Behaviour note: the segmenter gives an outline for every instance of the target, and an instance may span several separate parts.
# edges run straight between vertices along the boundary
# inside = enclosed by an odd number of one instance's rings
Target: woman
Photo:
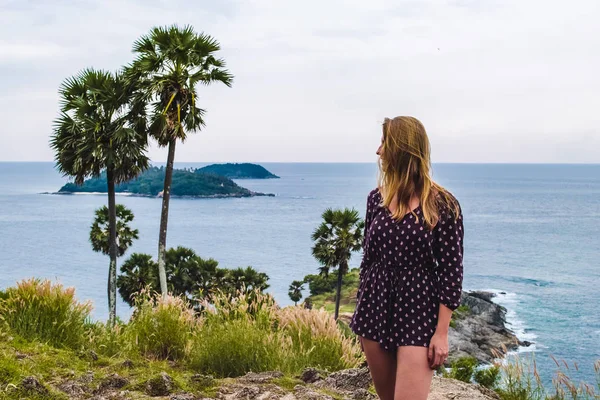
[[[430,144],[423,125],[414,117],[398,117],[384,120],[381,145],[377,151],[380,167],[379,187],[369,194],[367,204],[364,250],[356,308],[350,327],[360,337],[377,393],[382,400],[418,400],[427,398],[434,370],[445,363],[448,353],[448,332],[452,311],[459,306],[462,287],[463,224],[459,203],[449,192],[432,180],[430,169]]]

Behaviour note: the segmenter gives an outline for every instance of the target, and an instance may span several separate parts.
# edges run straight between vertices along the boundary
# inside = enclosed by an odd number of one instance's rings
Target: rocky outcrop
[[[463,292],[461,299],[461,305],[468,309],[454,315],[454,327],[450,329],[449,336],[450,354],[448,362],[466,356],[472,356],[482,363],[488,363],[499,357],[503,356],[507,351],[516,349],[520,346],[530,344],[525,342],[520,342],[513,332],[506,327],[506,309],[492,301],[495,294],[490,292],[475,291],[471,292]]]

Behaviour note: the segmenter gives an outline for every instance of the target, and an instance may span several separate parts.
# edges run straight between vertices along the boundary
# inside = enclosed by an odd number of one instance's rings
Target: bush
[[[473,357],[461,357],[451,363],[451,370],[449,374],[449,377],[465,382],[470,383],[476,366],[477,366],[477,360]]]
[[[473,377],[476,383],[477,383],[484,387],[492,389],[496,387],[500,376],[500,368],[496,365],[491,367],[483,369],[476,370]]]
[[[5,291],[5,298],[0,300],[0,317],[10,329],[27,340],[38,340],[56,347],[78,348],[84,343],[87,324],[91,310],[91,303],[83,303],[76,302],[73,288],[64,289],[61,284],[52,284],[49,280],[30,279],[18,283],[16,288],[10,288]]]
[[[182,360],[189,354],[194,336],[198,330],[200,323],[194,312],[183,299],[170,296],[163,300],[161,295],[146,295],[139,296],[136,310],[125,330],[124,334],[130,346],[142,356],[157,359]]]
[[[299,372],[308,367],[315,367],[331,371],[356,367],[362,362],[362,352],[360,346],[354,337],[346,337],[330,313],[323,310],[311,310],[299,307],[287,307],[278,313],[280,328],[291,341],[290,355],[288,356],[289,368],[290,372]]]

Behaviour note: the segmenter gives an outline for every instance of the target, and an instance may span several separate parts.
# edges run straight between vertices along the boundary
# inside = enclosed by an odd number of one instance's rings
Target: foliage
[[[231,179],[267,179],[280,178],[273,174],[263,167],[259,165],[248,163],[227,163],[225,164],[213,164],[196,170],[197,173],[205,173],[218,175],[227,177]]]
[[[327,209],[322,215],[323,221],[320,225],[314,232],[312,236],[314,243],[312,250],[313,255],[321,265],[321,274],[327,276],[331,268],[338,268],[338,277],[336,285],[337,291],[334,317],[337,319],[339,313],[340,295],[343,277],[348,271],[348,263],[353,252],[360,250],[363,238],[364,222],[360,219],[357,211],[348,209],[339,210]]]
[[[304,282],[295,280],[290,284],[288,294],[291,300],[294,301],[295,305],[297,305],[297,302],[301,300],[302,296],[302,292],[304,289]]]
[[[450,373],[444,373],[444,376],[455,379],[465,382],[470,383],[478,363],[476,358],[470,356],[466,356],[453,361],[450,366]]]
[[[476,370],[473,376],[474,381],[482,386],[490,389],[494,389],[497,385],[500,378],[500,369],[498,365],[494,365],[487,368],[483,368]]]
[[[219,290],[232,294],[243,290],[251,294],[255,289],[263,291],[269,287],[267,283],[269,277],[264,273],[259,272],[251,267],[232,269],[219,268],[217,260],[200,258],[192,249],[182,247],[169,249],[166,253],[166,270],[169,292],[175,296],[181,296],[196,304],[212,294]],[[140,292],[147,288],[152,291],[158,291],[160,286],[157,271],[157,265],[150,255],[135,253],[121,265],[121,273],[116,282],[122,297],[128,304],[133,305],[135,294]]]
[[[13,331],[28,340],[37,340],[48,343],[53,346],[60,347],[78,348],[83,344],[85,333],[85,326],[91,311],[91,305],[87,303],[83,304],[76,301],[73,288],[64,288],[59,284],[52,284],[49,280],[42,281],[38,279],[31,279],[18,282],[17,288],[7,288],[5,299],[0,300],[0,319]]]
[[[136,309],[124,332],[129,344],[135,344],[138,353],[145,357],[153,359],[183,360],[189,354],[194,336],[199,328],[200,322],[196,317],[194,312],[182,298],[169,296],[163,297],[145,293],[137,299]]]
[[[199,173],[195,170],[175,169],[173,173],[171,194],[175,196],[207,197],[220,195],[250,196],[252,192],[238,185],[229,178],[212,174]],[[164,189],[165,167],[152,167],[133,179],[118,184],[115,188],[117,193],[129,193],[147,196],[158,196]],[[86,180],[80,185],[69,183],[65,184],[58,193],[70,193],[83,192],[87,193],[106,192],[106,173],[102,173],[100,176]]]
[[[329,313],[323,310],[311,310],[299,307],[286,307],[278,312],[278,317],[280,328],[291,341],[291,345],[289,361],[291,364],[289,368],[293,371],[301,371],[305,368],[310,366],[332,371],[359,366],[362,358],[362,350],[356,338],[345,336]]]
[[[133,240],[138,239],[138,229],[133,229],[128,225],[133,221],[134,216],[131,210],[120,204],[116,204],[116,221],[117,243],[117,253],[118,257],[123,256],[127,250],[132,244]],[[96,210],[95,214],[96,216],[90,231],[90,240],[94,251],[109,255],[109,212],[108,207],[104,206]]]

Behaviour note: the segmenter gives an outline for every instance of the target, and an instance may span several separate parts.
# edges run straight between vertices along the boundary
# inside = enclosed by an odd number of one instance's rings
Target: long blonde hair
[[[431,176],[430,143],[424,127],[420,121],[413,117],[400,116],[392,119],[385,118],[383,125],[383,141],[381,149],[379,167],[379,187],[383,199],[382,206],[389,207],[397,194],[397,206],[392,217],[399,221],[409,212],[418,218],[414,211],[410,207],[410,200],[415,195],[419,198],[424,222],[427,228],[431,230],[437,224],[441,207],[446,207],[457,218],[459,214],[459,204],[448,191],[433,181]]]

